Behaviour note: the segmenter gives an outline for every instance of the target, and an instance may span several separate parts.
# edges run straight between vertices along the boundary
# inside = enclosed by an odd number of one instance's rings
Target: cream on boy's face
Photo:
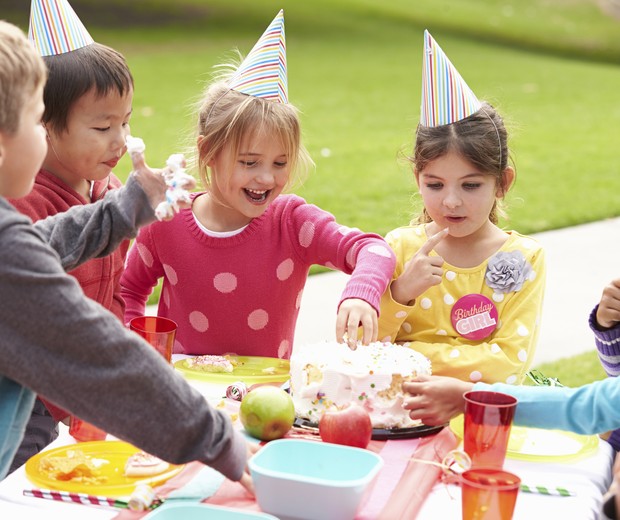
[[[41,123],[44,110],[43,97],[43,86],[40,86],[32,96],[28,96],[21,111],[18,130],[16,134],[10,135],[0,132],[0,195],[9,198],[22,198],[32,190],[35,178],[47,153],[47,145],[45,137],[45,131]]]

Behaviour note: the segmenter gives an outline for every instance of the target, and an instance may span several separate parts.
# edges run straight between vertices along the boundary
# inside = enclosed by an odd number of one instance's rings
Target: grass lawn
[[[544,376],[558,379],[563,385],[571,387],[577,386],[601,379],[607,377],[599,361],[596,351],[581,354],[571,357],[548,363],[544,363],[536,367]]]
[[[472,0],[466,1],[412,0],[315,0],[311,2],[234,0],[145,0],[130,2],[123,0],[70,0],[95,39],[124,52],[136,80],[132,132],[146,141],[148,163],[161,166],[171,153],[185,150],[191,140],[194,121],[191,109],[211,71],[235,46],[246,54],[281,7],[285,9],[290,100],[301,109],[305,141],[316,163],[316,169],[297,193],[334,214],[341,223],[382,234],[406,222],[417,212],[415,188],[409,167],[400,157],[409,150],[419,115],[423,30],[427,27],[478,97],[496,105],[507,121],[518,180],[508,197],[510,220],[503,224],[527,234],[620,215],[620,163],[617,159],[620,79],[620,21],[603,14],[596,0]],[[568,384],[570,369],[586,378],[599,378],[587,363],[542,368],[544,373]],[[6,0],[2,16],[27,29],[29,3],[22,0]],[[115,171],[123,179],[129,170],[129,160],[124,158]]]
[[[508,122],[519,180],[508,197],[511,218],[505,225],[530,233],[592,221],[620,214],[620,165],[616,159],[617,132],[620,121],[620,76],[617,63],[620,57],[619,22],[603,15],[594,0],[503,1],[485,0],[458,2],[394,0],[380,3],[367,0],[315,1],[311,3],[262,1],[186,0],[172,3],[161,0],[144,0],[140,2],[77,0],[71,2],[95,38],[124,52],[136,79],[132,132],[146,140],[149,163],[161,165],[169,154],[183,149],[191,139],[194,120],[190,108],[214,66],[236,47],[246,54],[280,7],[285,7],[290,98],[302,111],[305,141],[318,166],[298,194],[332,212],[342,223],[383,234],[407,221],[414,211],[412,200],[415,190],[409,168],[397,156],[410,148],[419,113],[423,28],[429,29],[478,96],[496,104]],[[130,166],[126,158],[116,171],[123,178]],[[28,5],[24,5],[21,23],[26,26]]]

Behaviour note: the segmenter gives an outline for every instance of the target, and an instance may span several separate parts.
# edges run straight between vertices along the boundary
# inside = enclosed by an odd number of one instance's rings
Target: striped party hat
[[[234,90],[249,95],[267,99],[282,103],[288,103],[286,52],[284,22],[284,10],[280,11],[274,19],[234,74],[229,83],[229,87]]]
[[[32,0],[31,7],[30,23],[28,37],[41,56],[51,56],[65,53],[75,50],[93,43],[94,41],[74,11],[66,0]]]
[[[427,30],[424,33],[424,48],[422,82],[422,98],[420,124],[427,127],[434,127],[453,123],[469,116],[478,111],[482,107],[480,102]]]

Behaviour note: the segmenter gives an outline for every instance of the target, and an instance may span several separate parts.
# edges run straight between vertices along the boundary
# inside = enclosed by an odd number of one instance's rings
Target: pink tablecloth
[[[425,461],[441,462],[446,454],[457,446],[457,440],[450,430],[446,428],[436,435],[418,439],[379,441],[372,441],[369,448],[379,454],[384,460],[384,466],[364,497],[357,516],[357,520],[407,518],[415,518],[429,492],[441,475],[441,469],[437,466],[420,462]],[[249,510],[260,511],[255,499],[238,483],[224,479],[217,481],[217,486],[212,495],[201,500],[205,503]],[[203,466],[198,463],[190,463],[183,471],[156,490],[159,497],[166,499],[173,491],[176,497],[183,496],[183,489],[191,487],[193,479],[204,478]],[[145,514],[123,510],[116,516],[115,520],[131,520],[142,518]]]

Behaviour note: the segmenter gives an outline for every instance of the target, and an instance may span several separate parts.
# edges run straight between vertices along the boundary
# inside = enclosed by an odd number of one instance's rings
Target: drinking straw
[[[521,491],[534,494],[538,494],[552,496],[568,497],[577,495],[574,492],[562,487],[551,487],[539,485],[534,485],[521,483],[520,488]],[[490,477],[485,478],[480,478],[480,482],[484,484],[493,484],[497,482],[497,479]],[[512,480],[508,480],[500,482],[506,484],[513,484]]]
[[[557,496],[566,497],[574,496],[577,494],[572,491],[562,487],[551,487],[536,485],[521,484],[520,490],[524,492],[538,494],[553,496]]]
[[[82,493],[78,493],[62,491],[33,489],[27,489],[22,492],[24,496],[71,503],[126,509],[131,509],[128,501],[118,499],[110,497],[98,496]],[[161,505],[162,501],[156,498],[146,509],[153,509]]]

